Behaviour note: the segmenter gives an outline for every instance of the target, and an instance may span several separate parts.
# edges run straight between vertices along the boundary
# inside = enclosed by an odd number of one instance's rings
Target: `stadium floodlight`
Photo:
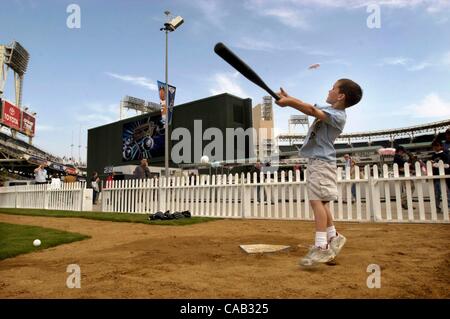
[[[169,84],[168,75],[168,33],[176,30],[184,21],[182,17],[178,16],[169,20],[170,11],[166,11],[164,12],[167,17],[168,21],[163,25],[165,26],[159,30],[161,31],[165,31],[166,39],[165,58],[165,85],[166,83],[165,92],[166,109],[165,132],[165,177],[168,178],[169,176],[169,125],[169,100],[168,95],[169,87],[168,82]]]
[[[13,41],[10,45],[6,46],[4,52],[5,58],[4,63],[7,65],[20,76],[24,75],[27,69],[29,60],[29,53],[21,46],[19,42]]]
[[[176,30],[179,26],[183,24],[184,20],[181,16],[177,16],[169,21],[170,22],[165,23],[165,27],[171,32]]]
[[[120,110],[122,114],[122,108],[131,109],[138,111],[142,113],[148,113],[156,111],[158,111],[161,109],[161,105],[157,103],[153,102],[145,101],[145,100],[130,96],[125,96],[122,100],[120,104],[121,109]],[[122,115],[120,115],[120,118],[122,118]]]

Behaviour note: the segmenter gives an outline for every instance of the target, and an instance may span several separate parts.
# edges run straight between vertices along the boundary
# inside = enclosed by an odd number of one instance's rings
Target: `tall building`
[[[252,110],[252,116],[253,126],[256,131],[256,135],[254,141],[255,153],[258,158],[263,159],[271,156],[274,152],[276,148],[274,132],[274,127],[273,104],[271,96],[264,96],[261,104],[257,104]]]

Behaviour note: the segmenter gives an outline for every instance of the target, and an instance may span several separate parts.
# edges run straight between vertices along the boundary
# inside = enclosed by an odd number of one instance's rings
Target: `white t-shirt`
[[[41,183],[46,183],[47,173],[46,169],[39,169],[35,174],[35,181]]]

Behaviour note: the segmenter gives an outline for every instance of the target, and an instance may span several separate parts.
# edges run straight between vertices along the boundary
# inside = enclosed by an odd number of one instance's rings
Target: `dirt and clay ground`
[[[41,226],[90,235],[91,239],[64,245],[0,261],[0,298],[231,298],[450,298],[450,225],[428,224],[337,223],[337,227],[348,239],[334,266],[322,265],[310,270],[301,269],[298,265],[299,258],[305,254],[314,237],[314,223],[302,221],[249,220],[222,220],[187,226],[165,226],[97,221],[73,218],[32,217],[0,214],[0,222]],[[268,254],[249,255],[242,251],[238,245],[259,243],[289,245],[291,250]],[[66,281],[71,274],[65,271],[70,263],[79,265],[81,272],[81,288],[68,289]],[[367,268],[374,263],[381,268],[381,287],[369,289],[367,285],[368,277],[372,274]]]

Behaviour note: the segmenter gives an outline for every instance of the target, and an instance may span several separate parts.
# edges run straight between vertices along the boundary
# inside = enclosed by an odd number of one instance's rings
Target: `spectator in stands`
[[[350,153],[349,155],[348,153],[344,155],[345,168],[349,167],[350,169],[351,167],[352,159],[350,155]]]
[[[412,164],[413,158],[412,154],[406,151],[406,149],[402,146],[397,146],[395,153],[393,163],[398,165],[399,175],[404,177],[405,172],[404,167],[405,163]],[[402,208],[406,209],[408,208],[407,203],[406,181],[401,181],[401,196]],[[413,194],[415,190],[414,182],[411,180],[411,194]],[[413,175],[414,166],[412,165],[410,171],[411,175]],[[415,207],[412,208],[415,209]]]
[[[41,164],[34,170],[35,176],[35,180],[36,184],[46,184],[47,182],[47,170],[45,169],[45,165]]]
[[[444,167],[444,171],[445,175],[450,175],[450,169],[449,167],[450,163],[450,157],[448,151],[444,151],[443,144],[440,140],[435,139],[432,143],[432,147],[434,152],[432,156],[433,176],[439,175],[439,161],[443,161]],[[441,197],[442,191],[446,191],[441,189],[441,179],[433,179],[435,196],[436,209],[438,213],[442,213],[441,202]],[[450,180],[448,177],[446,180],[447,204],[450,208]]]
[[[295,164],[293,167],[294,171],[294,175],[295,177],[297,173],[295,172],[298,171],[299,171],[300,179],[301,180],[303,180],[303,170],[301,164]]]
[[[445,130],[445,139],[443,145],[443,150],[447,152],[450,152],[450,128],[447,128],[446,132]]]
[[[142,179],[149,178],[151,177],[150,168],[149,170],[147,159],[142,159],[140,165],[136,167],[133,174],[136,179]]]
[[[100,179],[97,172],[94,171],[92,176],[91,179],[91,186],[93,190],[93,204],[95,205],[97,204],[98,196],[100,192]]]

